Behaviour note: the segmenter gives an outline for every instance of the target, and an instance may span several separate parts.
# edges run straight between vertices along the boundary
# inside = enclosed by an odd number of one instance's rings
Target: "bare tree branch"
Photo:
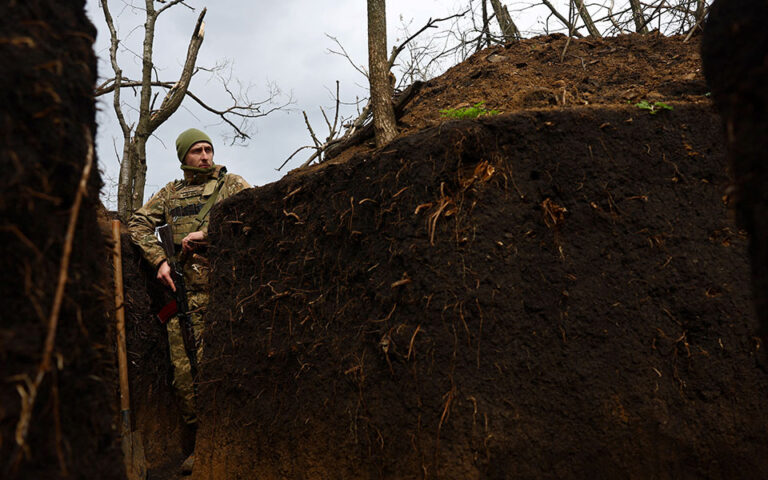
[[[181,3],[186,6],[192,10],[194,10],[194,8],[187,6],[184,2],[184,0],[171,0],[173,1],[167,3],[157,11],[157,16],[158,16],[168,9],[176,5],[177,4]]]
[[[312,148],[316,148],[312,146],[302,146],[292,153],[276,170],[279,171],[294,157],[300,152],[305,149]],[[310,164],[312,160],[316,158],[318,154],[315,152],[302,166],[302,167]]]
[[[236,125],[227,115],[233,115],[245,119],[253,119],[266,116],[276,111],[281,110],[291,104],[293,100],[289,98],[285,103],[273,106],[265,111],[260,111],[260,105],[269,104],[274,100],[275,95],[271,95],[268,99],[261,102],[252,102],[244,106],[240,105],[236,105],[227,109],[219,110],[212,107],[191,92],[187,91],[186,95],[193,99],[199,105],[206,110],[217,115],[235,131],[235,140],[245,140],[251,137],[243,130],[241,126]]]
[[[186,60],[180,77],[176,85],[167,92],[163,100],[159,109],[153,113],[150,119],[149,132],[153,132],[160,125],[164,122],[177,110],[185,95],[192,77],[194,68],[199,50],[204,38],[204,32],[205,26],[203,19],[208,9],[204,8],[199,16],[191,39],[188,48]],[[151,86],[151,82],[147,86]]]
[[[643,31],[647,32],[647,26],[652,20],[659,12],[661,8],[665,5],[666,1],[667,0],[662,0],[648,18],[645,19],[643,23],[639,26],[638,31]]]
[[[355,64],[348,53],[340,42],[337,38],[330,35],[326,34],[326,38],[327,37],[337,44],[341,51],[341,52],[329,49],[328,48],[328,52],[337,55],[341,56],[347,59],[354,69],[363,75],[367,80],[368,76],[368,72],[361,67]]]
[[[472,10],[470,8],[459,13],[446,17],[434,19],[430,18],[418,31],[413,34],[408,36],[405,41],[394,47],[391,52],[388,61],[390,70],[395,64],[399,55],[405,50],[407,46],[423,33],[429,29],[436,28],[437,24],[447,21],[463,17]],[[369,100],[357,118],[352,122],[351,126],[339,140],[342,141],[350,138],[358,132],[363,126],[370,116],[372,108],[372,104]]]
[[[575,36],[579,38],[583,36],[574,26],[571,21],[565,19],[557,10],[552,4],[549,0],[542,0],[543,4],[548,7],[551,12],[566,28],[570,32],[568,36]]]
[[[616,20],[613,11],[614,4],[614,0],[608,0],[609,6],[606,7],[608,13],[607,16],[608,19],[617,31],[620,34],[625,33],[623,29]]]
[[[577,6],[578,12],[582,19],[590,35],[597,38],[601,38],[602,36],[597,28],[594,23],[591,17],[583,0],[574,0]]]
[[[520,33],[513,21],[506,7],[501,4],[500,0],[491,0],[491,4],[505,40],[507,42],[518,40],[521,38]]]
[[[702,14],[696,20],[696,24],[692,27],[684,40],[684,43],[687,43],[697,28],[699,28],[701,24],[709,13],[709,6],[707,6],[704,10]]]
[[[574,3],[573,0],[569,0],[569,18],[568,22],[569,28],[568,37],[561,55],[560,60],[563,63],[568,48],[573,37],[573,32],[574,32],[573,28],[575,24],[575,16],[573,10]]]
[[[129,126],[122,110],[120,98],[122,72],[117,61],[117,50],[119,43],[116,29],[108,5],[108,0],[101,0],[101,2],[106,22],[110,31],[110,58],[112,67],[115,74],[115,94],[113,98],[113,107],[123,134],[123,160],[120,164],[118,186],[118,209],[120,216],[124,218],[128,208],[129,200],[130,195],[133,189],[134,165],[129,159],[131,148],[131,133],[132,127]],[[122,202],[122,212],[120,207]]]
[[[326,139],[322,144],[318,139],[310,123],[305,111],[302,112],[306,126],[309,132],[314,145],[308,145],[300,147],[283,162],[277,169],[279,171],[297,154],[303,150],[310,148],[315,150],[311,156],[302,164],[300,168],[308,165],[317,158],[321,158],[326,149],[330,146],[340,141],[337,130],[338,124],[340,104],[339,89],[339,82],[336,80],[335,110],[334,119],[332,126],[324,110],[321,107],[321,111],[328,127],[329,133]]]
[[[119,42],[113,19],[110,12],[107,0],[101,0],[102,7],[107,25],[110,32],[110,59],[113,70],[115,74],[114,84],[119,93],[120,84],[122,77],[122,71],[119,66],[117,60],[117,50]],[[125,139],[130,139],[130,129],[123,114],[120,102],[120,96],[117,92],[113,99],[113,106]]]
[[[393,48],[388,61],[390,69],[393,66],[398,55],[404,50],[407,45],[422,33],[428,29],[436,27],[438,23],[453,19],[462,17],[467,14],[470,10],[465,10],[467,11],[442,18],[434,19],[430,18],[424,26],[415,33],[407,38],[406,40],[399,45]]]

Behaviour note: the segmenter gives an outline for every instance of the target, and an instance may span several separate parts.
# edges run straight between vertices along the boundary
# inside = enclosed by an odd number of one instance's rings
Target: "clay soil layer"
[[[749,290],[745,235],[734,228],[724,194],[728,183],[720,124],[709,102],[685,102],[655,116],[630,105],[529,110],[471,121],[446,122],[397,140],[383,150],[358,154],[342,162],[237,195],[215,211],[212,226],[214,276],[201,377],[201,422],[196,478],[583,478],[728,478],[736,470],[751,478],[768,475],[767,382]]]

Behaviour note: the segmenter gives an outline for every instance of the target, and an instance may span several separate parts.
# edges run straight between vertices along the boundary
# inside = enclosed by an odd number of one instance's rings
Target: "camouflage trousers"
[[[179,401],[182,414],[187,425],[197,423],[196,410],[196,391],[193,377],[191,371],[191,363],[184,346],[182,328],[178,316],[174,316],[166,324],[171,362],[173,366],[173,386]],[[202,337],[203,329],[203,317],[208,301],[208,294],[204,292],[194,292],[188,291],[188,302],[195,340],[198,366],[201,362],[203,351]]]

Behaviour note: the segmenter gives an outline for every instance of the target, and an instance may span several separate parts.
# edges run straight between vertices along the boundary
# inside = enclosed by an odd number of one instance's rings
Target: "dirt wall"
[[[394,141],[387,148],[243,193],[223,203],[212,218],[213,278],[201,376],[201,419],[196,478],[612,478],[727,478],[736,470],[751,478],[768,475],[768,389],[764,354],[753,334],[757,325],[751,306],[745,234],[735,229],[724,195],[728,182],[719,120],[708,104],[682,104],[656,115],[629,106],[530,111],[471,121],[446,123]]]
[[[78,213],[66,283],[48,368],[39,385],[32,410],[22,412],[23,398],[30,396],[43,358],[64,249],[64,241],[76,193],[95,134],[95,109],[92,92],[96,79],[96,61],[92,46],[96,31],[84,14],[84,1],[66,2],[34,0],[5,2],[0,20],[0,141],[3,149],[0,182],[0,243],[4,248],[0,261],[0,297],[3,301],[0,321],[0,478],[122,478],[122,464],[117,433],[114,427],[116,402],[113,343],[104,314],[112,294],[107,271],[108,248],[97,225],[98,193],[102,183],[95,164],[86,183],[86,194]],[[20,419],[28,420],[29,426],[23,448],[18,445]]]
[[[757,312],[761,320],[763,338],[768,338],[768,220],[768,120],[768,34],[762,21],[768,14],[768,4],[760,0],[737,0],[726,2],[715,2],[706,29],[702,49],[705,72],[714,98],[723,117],[732,173],[735,179],[733,192],[739,223],[750,233],[750,253],[752,260],[752,277]]]
[[[151,478],[171,478],[177,473],[178,467],[193,447],[193,433],[185,428],[172,385],[172,367],[169,359],[167,335],[164,327],[155,316],[171,298],[166,289],[155,278],[156,273],[142,258],[138,248],[132,244],[128,235],[124,233],[122,237],[123,271],[125,290],[126,316],[126,341],[129,369],[129,376],[135,422],[135,428],[142,433],[148,470]]]

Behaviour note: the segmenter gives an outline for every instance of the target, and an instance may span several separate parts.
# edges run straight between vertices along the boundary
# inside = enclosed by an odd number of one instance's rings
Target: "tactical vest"
[[[166,221],[173,226],[173,240],[177,257],[182,252],[181,241],[189,234],[196,231],[207,231],[208,226],[209,212],[211,205],[207,206],[208,202],[214,194],[218,198],[218,192],[223,186],[226,170],[222,167],[217,178],[212,178],[202,184],[189,184],[184,181],[179,181],[175,186],[175,190],[169,199]],[[184,275],[188,290],[192,291],[203,290],[207,287],[209,269],[205,258],[194,255],[183,265]]]
[[[183,239],[189,234],[195,231],[207,231],[208,221],[209,216],[204,211],[204,219],[200,217],[208,201],[216,191],[222,187],[218,184],[223,184],[226,170],[222,169],[218,178],[212,178],[205,183],[197,184],[189,184],[183,181],[177,183],[174,193],[169,200],[167,216],[166,221],[173,226],[173,240],[175,245],[180,246]]]

